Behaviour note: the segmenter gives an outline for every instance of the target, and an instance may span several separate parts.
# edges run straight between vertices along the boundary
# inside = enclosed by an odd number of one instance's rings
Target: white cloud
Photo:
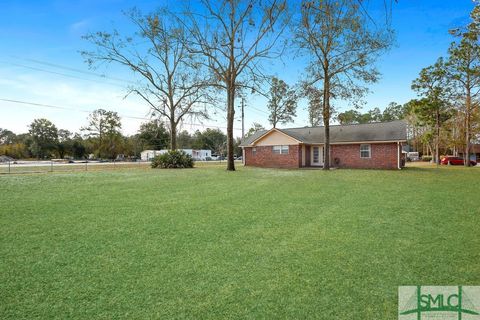
[[[82,32],[86,30],[90,23],[89,19],[85,19],[81,20],[71,24],[69,27],[70,31],[76,33]]]

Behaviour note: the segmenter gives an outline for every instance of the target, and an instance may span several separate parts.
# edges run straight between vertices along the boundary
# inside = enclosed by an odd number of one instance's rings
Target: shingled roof
[[[406,123],[403,121],[393,121],[389,122],[382,122],[362,124],[344,125],[330,125],[330,143],[363,142],[388,141],[405,141],[407,137]],[[324,142],[324,126],[317,127],[309,127],[282,129],[278,130],[306,144],[315,144]],[[243,140],[240,146],[250,146],[252,143],[270,130],[262,130]]]

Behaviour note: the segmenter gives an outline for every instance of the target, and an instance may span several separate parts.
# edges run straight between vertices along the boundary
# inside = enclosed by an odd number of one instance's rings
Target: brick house
[[[403,168],[405,161],[402,146],[406,143],[407,137],[406,123],[402,121],[392,121],[392,122],[346,125],[330,125],[330,162],[332,167],[345,168],[399,169]],[[324,150],[324,127],[304,127],[300,128],[280,129],[274,128],[256,133],[242,141],[241,146],[243,150],[243,164],[249,166],[286,168],[323,167],[325,157]]]

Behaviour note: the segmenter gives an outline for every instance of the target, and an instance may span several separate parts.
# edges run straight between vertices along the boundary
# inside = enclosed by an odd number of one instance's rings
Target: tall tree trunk
[[[471,97],[471,93],[469,88],[467,88],[466,105],[465,104],[466,109],[465,120],[465,146],[464,161],[464,165],[467,167],[471,166],[470,165],[470,119]]]
[[[172,117],[170,120],[170,149],[172,150],[176,150],[177,148],[177,125],[174,118]]]
[[[323,99],[323,118],[325,134],[324,149],[324,163],[323,170],[330,170],[330,134],[329,128],[330,112],[330,106],[329,102],[330,96],[330,84],[328,76],[325,76],[324,84]]]
[[[227,171],[235,171],[234,158],[234,147],[233,143],[234,139],[233,134],[234,116],[235,112],[234,108],[235,92],[234,86],[227,86],[227,144]]]
[[[437,108],[436,113],[435,132],[435,162],[438,166],[440,164],[439,155],[439,148],[440,130],[440,123],[439,125],[440,119],[440,112]]]

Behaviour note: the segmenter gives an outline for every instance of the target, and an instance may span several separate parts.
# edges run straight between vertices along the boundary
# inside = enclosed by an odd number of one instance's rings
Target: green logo
[[[399,289],[399,320],[426,320],[431,319],[440,320],[438,319],[466,320],[475,319],[480,320],[480,286],[401,286]]]

